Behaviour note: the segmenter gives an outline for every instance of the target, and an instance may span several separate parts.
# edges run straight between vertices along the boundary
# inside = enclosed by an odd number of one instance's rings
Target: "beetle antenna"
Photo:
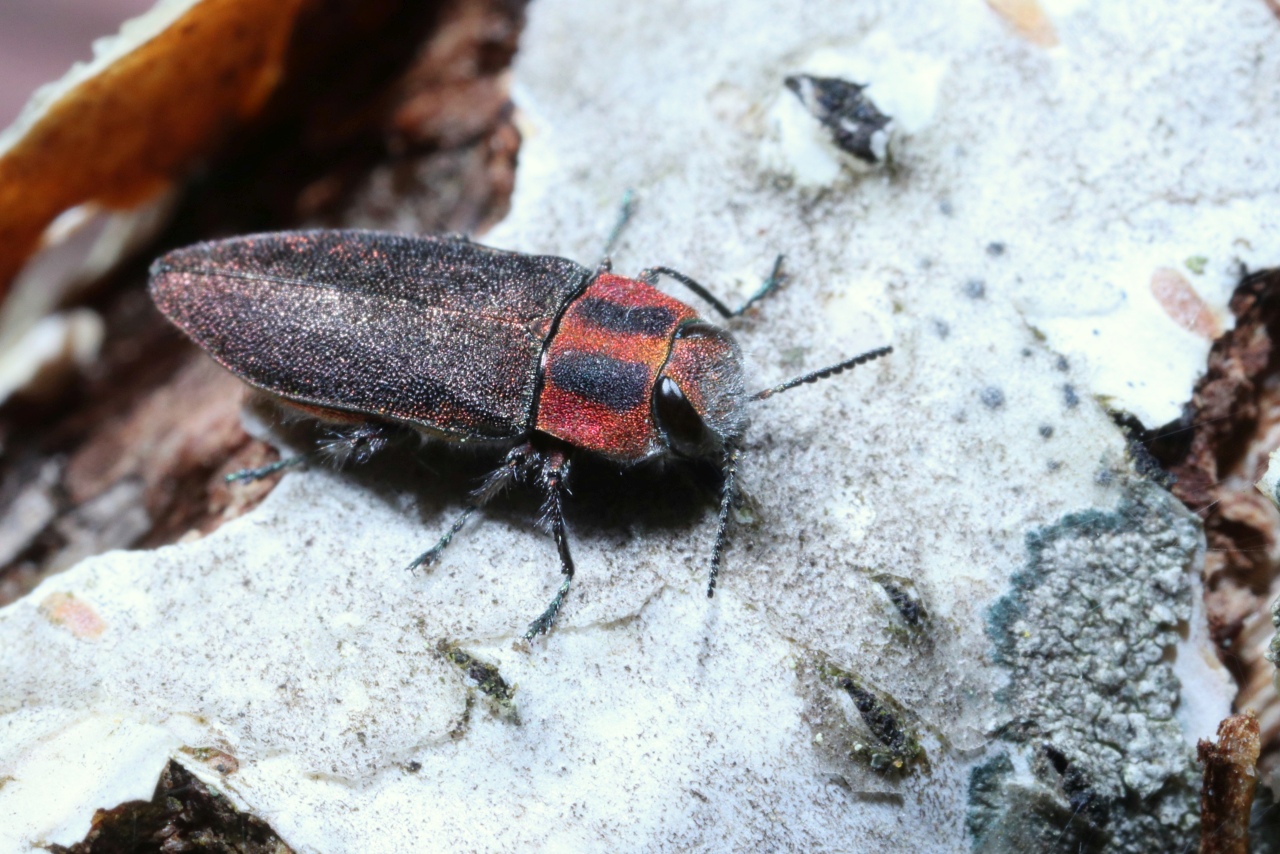
[[[628,188],[624,193],[618,219],[610,232],[605,244],[603,255],[606,263],[622,233],[632,217],[636,203],[636,195],[632,189]]]
[[[729,446],[726,450],[721,495],[721,501],[715,542],[713,546],[707,595],[709,599],[714,596],[723,550],[726,543],[726,535],[729,515],[736,489],[737,462],[740,451],[737,447]]]
[[[889,354],[894,349],[890,346],[885,346],[864,353],[839,363],[793,379],[771,388],[763,390],[752,395],[749,399],[753,401],[760,401],[800,385],[814,382],[840,373],[845,370],[865,363]]]

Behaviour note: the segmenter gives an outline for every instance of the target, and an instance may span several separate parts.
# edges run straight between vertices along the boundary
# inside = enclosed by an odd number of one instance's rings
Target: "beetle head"
[[[731,337],[725,332],[702,321],[690,321],[681,326],[677,333],[668,359],[654,387],[652,404],[654,419],[668,447],[677,454],[688,457],[704,457],[716,454],[743,434],[747,420],[741,351]]]

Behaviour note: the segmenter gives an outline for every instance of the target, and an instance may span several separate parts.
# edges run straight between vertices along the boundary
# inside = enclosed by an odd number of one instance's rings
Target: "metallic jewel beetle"
[[[541,489],[545,516],[557,545],[563,580],[548,608],[527,628],[526,639],[549,630],[564,602],[574,571],[561,506],[573,450],[590,451],[626,467],[662,455],[713,459],[723,471],[718,527],[712,552],[708,596],[713,595],[735,490],[738,444],[747,425],[746,404],[885,355],[891,348],[880,348],[747,397],[740,350],[730,334],[703,321],[692,308],[652,287],[660,274],[679,281],[730,319],[777,286],[779,265],[759,293],[733,312],[692,279],[666,267],[649,268],[633,280],[613,274],[606,261],[595,272],[567,259],[495,250],[452,236],[415,236],[348,230],[268,233],[199,244],[165,254],[152,266],[150,291],[158,308],[228,370],[296,410],[346,428],[337,449],[362,459],[382,447],[398,427],[454,442],[499,444],[510,449],[503,464],[472,494],[472,502],[436,545],[410,566],[432,565],[474,511],[513,482]],[[233,475],[232,479],[260,477],[306,458],[302,455]]]

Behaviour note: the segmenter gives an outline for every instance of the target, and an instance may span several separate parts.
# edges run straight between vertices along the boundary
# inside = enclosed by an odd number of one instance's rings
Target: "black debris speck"
[[[1060,371],[1065,372],[1069,371],[1069,363],[1065,356],[1060,355],[1057,360],[1055,367]]]
[[[965,283],[964,288],[964,293],[972,299],[981,299],[985,297],[985,283],[981,280],[974,279]]]
[[[1028,347],[1024,347],[1021,351],[1021,355],[1025,358],[1030,358],[1033,354],[1032,349]]]
[[[1001,256],[1005,253],[1006,247],[1004,243],[1000,242],[992,242],[987,245],[986,250],[987,254],[992,257],[997,257]]]
[[[1048,472],[1056,472],[1061,468],[1062,464],[1060,461],[1054,460],[1050,460],[1047,465]]]
[[[980,398],[983,404],[991,409],[996,409],[1004,405],[1005,401],[1005,397],[1003,391],[999,388],[994,386],[990,386],[983,389],[980,394]]]
[[[880,583],[904,621],[909,625],[913,627],[919,626],[924,617],[924,612],[920,602],[911,596],[906,590],[890,581],[881,579]]]
[[[812,115],[828,128],[836,145],[869,165],[878,163],[886,155],[887,129],[891,122],[863,92],[866,86],[837,78],[820,77],[800,74],[787,77],[784,82]]]
[[[939,209],[942,214],[946,216],[952,216],[954,212],[953,206],[950,200],[944,199],[939,204]]]
[[[1072,384],[1064,384],[1062,388],[1064,401],[1068,408],[1074,408],[1079,405],[1080,400]]]
[[[1047,439],[1052,437],[1054,432],[1054,427],[1048,424],[1044,424],[1039,429],[1039,433],[1043,438]]]

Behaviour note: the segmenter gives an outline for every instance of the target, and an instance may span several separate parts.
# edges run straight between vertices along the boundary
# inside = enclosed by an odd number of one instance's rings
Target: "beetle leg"
[[[365,463],[375,454],[386,446],[393,432],[385,425],[366,423],[346,431],[334,433],[309,452],[294,455],[260,467],[239,470],[228,474],[223,478],[226,483],[258,480],[285,469],[301,465],[319,456],[325,456],[340,464],[352,460],[358,463]]]
[[[771,272],[760,288],[739,307],[735,310],[730,308],[715,296],[704,286],[684,274],[670,268],[661,266],[653,267],[644,270],[635,278],[647,284],[654,285],[660,276],[665,275],[684,285],[695,294],[707,302],[723,317],[727,319],[742,315],[754,304],[775,291],[786,278],[781,268],[785,256],[780,254],[776,258]]]
[[[527,641],[539,634],[545,634],[552,626],[569,590],[574,573],[574,565],[569,547],[562,513],[561,496],[569,470],[569,461],[562,451],[553,451],[547,454],[542,469],[540,480],[545,493],[543,516],[545,522],[550,528],[557,546],[563,578],[560,587],[546,610],[530,624],[524,636]]]
[[[513,448],[508,454],[502,466],[489,474],[481,485],[470,494],[477,506],[483,505],[513,484],[526,479],[533,465],[541,459],[530,443],[526,442]]]
[[[738,448],[730,447],[726,453],[721,494],[721,500],[716,538],[713,547],[707,593],[708,598],[713,598],[717,582],[723,550],[727,540],[727,525],[736,487],[737,465],[739,453]]]
[[[455,536],[478,509],[511,484],[526,477],[531,464],[537,460],[537,454],[528,442],[513,448],[508,454],[502,466],[490,474],[481,486],[471,493],[472,502],[465,506],[462,513],[434,546],[412,561],[407,568],[411,572],[421,567],[433,565]]]
[[[466,506],[460,515],[436,544],[409,564],[407,571],[413,571],[424,566],[430,566],[438,561],[443,551],[479,507],[472,504]]]
[[[311,457],[313,453],[303,453],[284,458],[272,463],[260,467],[244,469],[229,473],[224,476],[224,482],[228,484],[241,481],[252,482],[266,477],[279,471],[301,465]]]
[[[317,452],[323,454],[339,465],[351,461],[360,464],[366,463],[374,455],[387,446],[393,431],[382,424],[366,423],[344,431],[336,431],[318,446]]]

